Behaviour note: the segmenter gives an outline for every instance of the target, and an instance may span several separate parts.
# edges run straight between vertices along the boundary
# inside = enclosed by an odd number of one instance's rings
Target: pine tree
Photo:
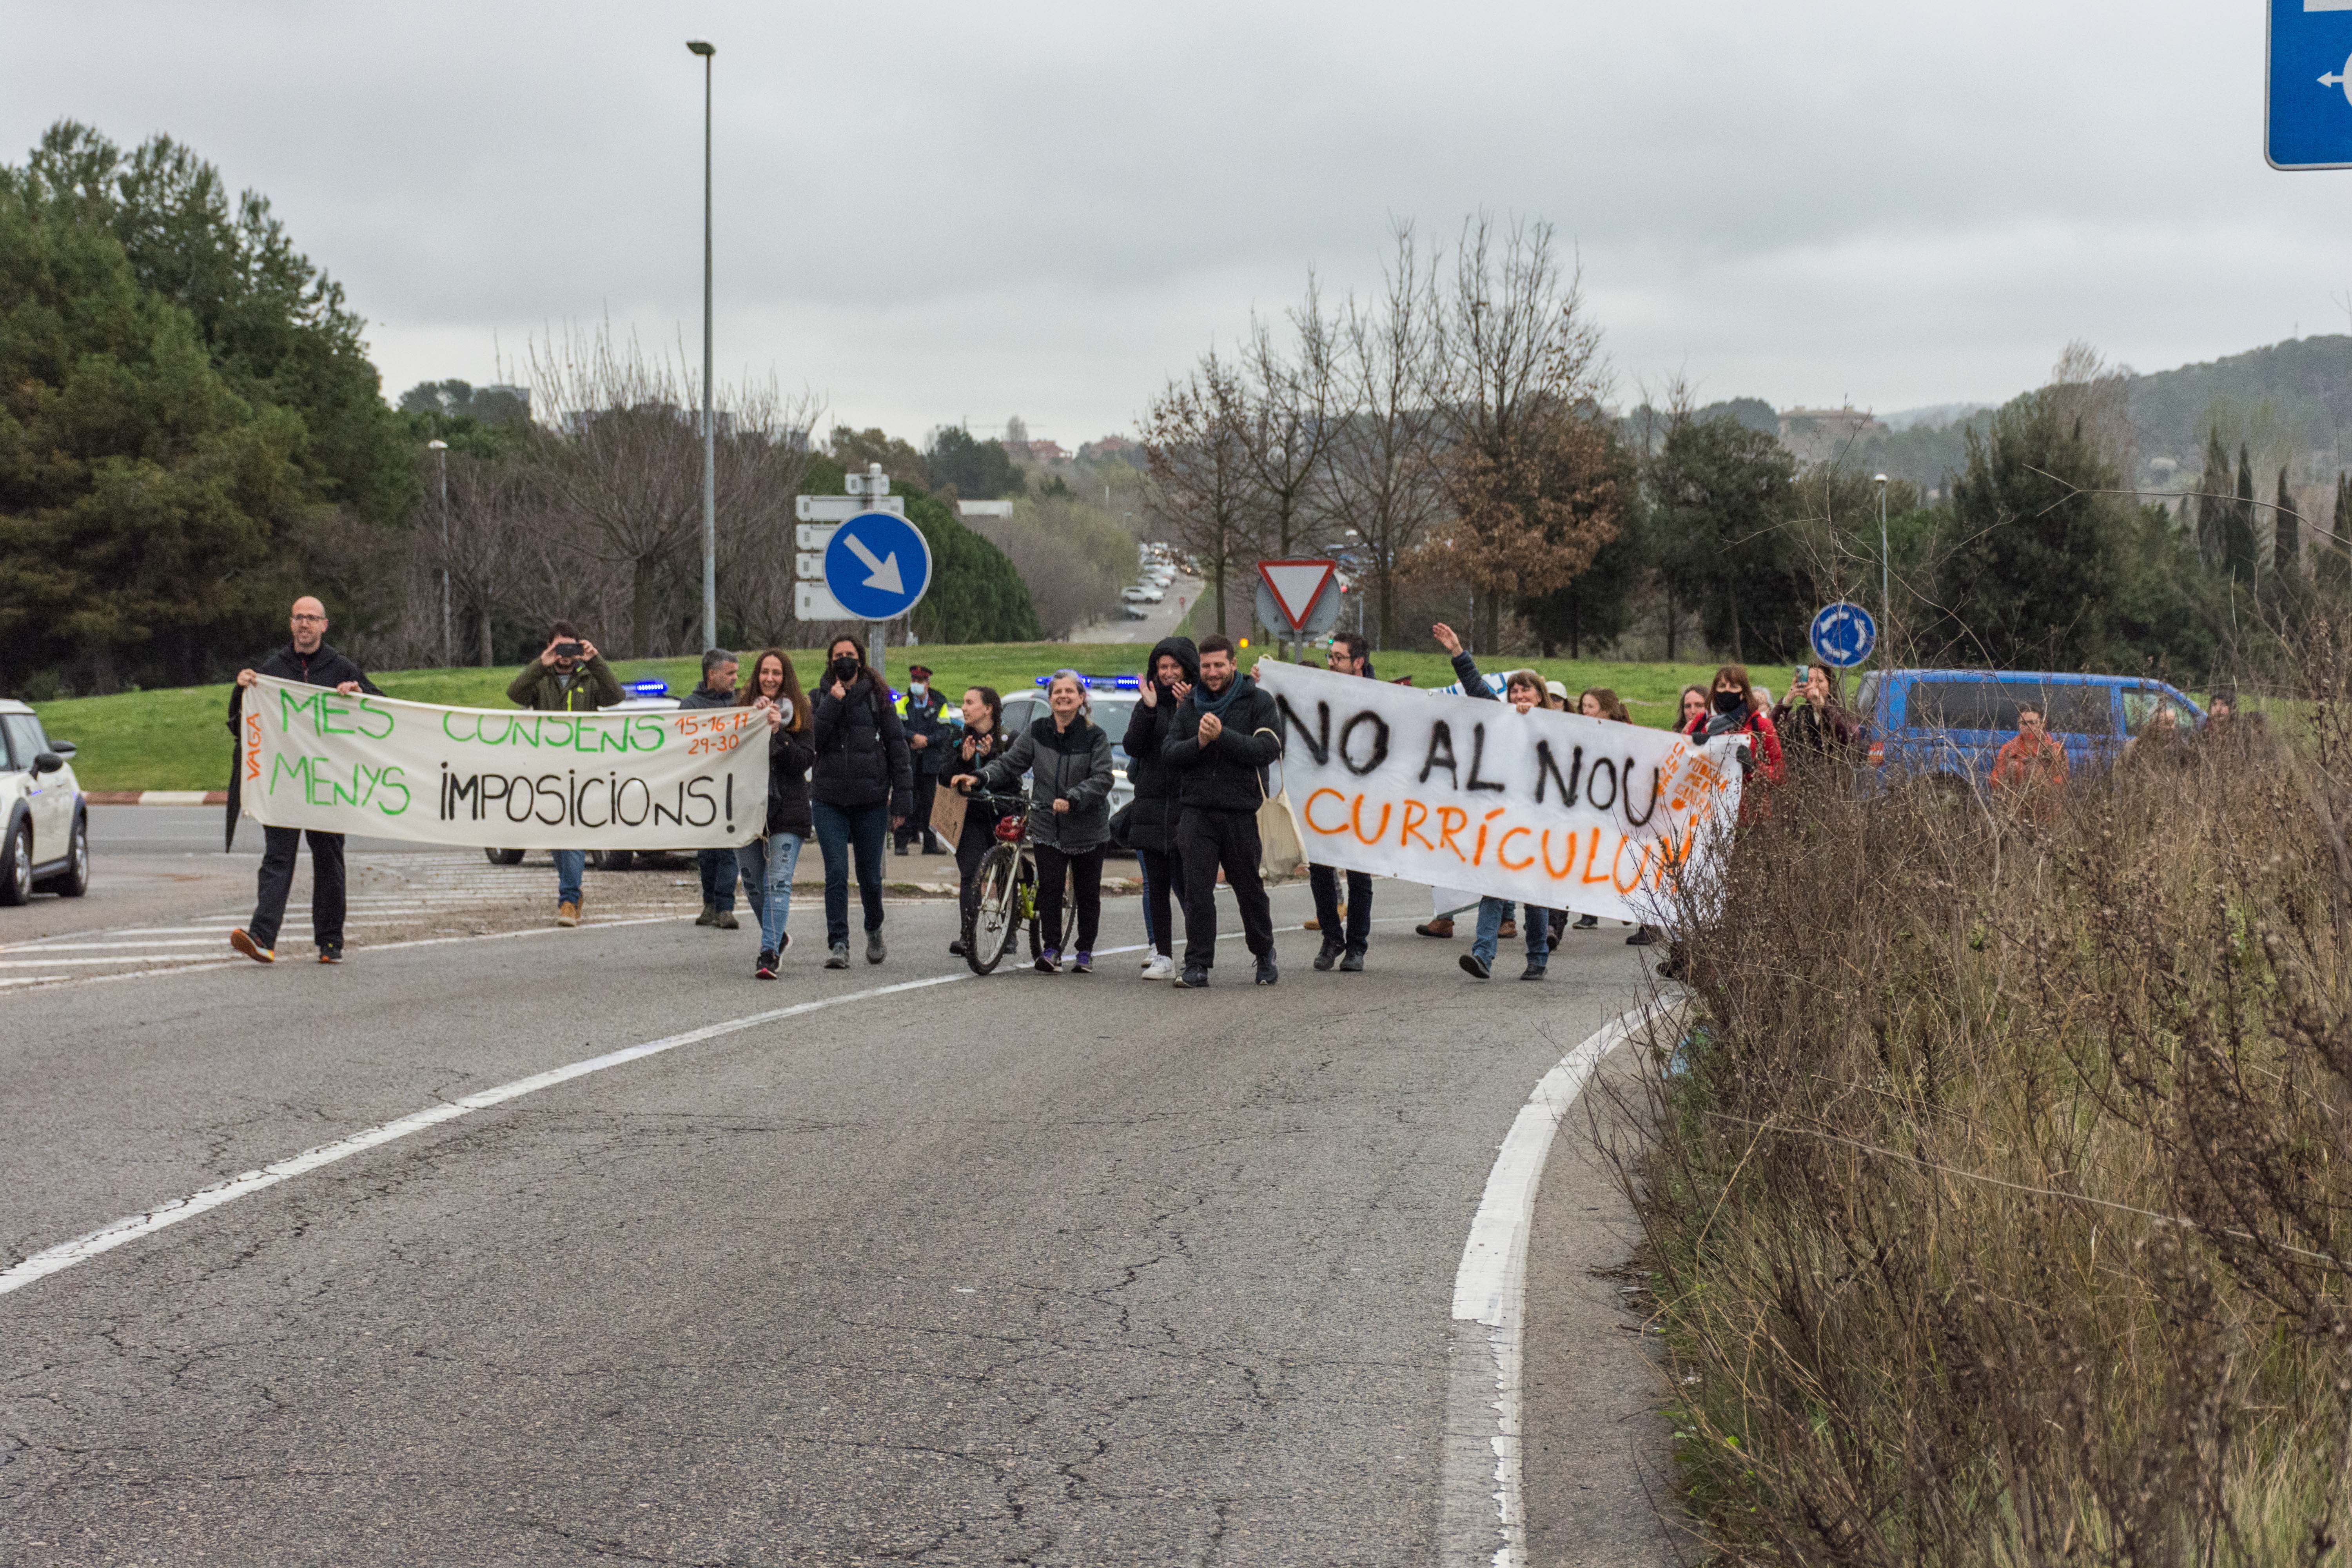
[[[2325,588],[2337,594],[2352,592],[2352,475],[2338,474],[2330,534],[2320,552],[2315,573],[2320,584]]]
[[[2227,574],[2234,580],[2252,588],[2257,577],[2257,564],[2252,521],[2256,493],[2248,447],[2242,442],[2234,500],[2229,503],[2225,513],[2224,558]]]
[[[2286,468],[2282,466],[2278,475],[2275,503],[2272,521],[2273,542],[2272,567],[2273,574],[2285,577],[2301,574],[2301,521],[2288,488]]]
[[[2230,464],[2217,428],[2210,430],[2204,469],[2197,488],[2195,536],[2198,552],[2210,570],[2221,571],[2225,556],[2226,517],[2231,483]]]

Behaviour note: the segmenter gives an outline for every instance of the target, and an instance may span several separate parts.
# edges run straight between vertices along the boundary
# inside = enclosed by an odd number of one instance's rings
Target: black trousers
[[[247,931],[259,947],[274,950],[291,888],[304,829],[271,826],[265,828],[266,844],[258,876],[257,902]],[[346,902],[345,836],[310,829],[308,836],[313,868],[311,918],[316,943],[322,950],[341,951]]]
[[[1049,944],[1057,938],[1063,917],[1063,890],[1066,875],[1071,884],[1076,908],[1076,930],[1070,950],[1091,954],[1098,933],[1100,914],[1100,884],[1105,855],[1104,847],[1071,855],[1051,846],[1037,843],[1034,847],[1038,877],[1037,905],[1041,942]]]
[[[1172,958],[1174,950],[1171,907],[1181,908],[1184,894],[1181,857],[1173,847],[1166,850],[1139,848],[1135,851],[1144,881],[1143,913],[1154,952]]]
[[[1371,915],[1372,887],[1370,874],[1358,870],[1346,871],[1347,904],[1343,940],[1339,911],[1339,872],[1333,868],[1318,865],[1309,867],[1310,883],[1323,943],[1361,954],[1368,945]]]
[[[919,837],[927,851],[939,844],[937,835],[930,826],[930,817],[939,780],[935,775],[917,772],[912,784],[912,810],[895,835],[896,847],[902,851]]]
[[[1234,893],[1249,952],[1262,958],[1274,954],[1270,904],[1258,871],[1261,850],[1255,813],[1185,807],[1178,821],[1177,844],[1184,878],[1186,935],[1184,966],[1213,969],[1217,932],[1216,879],[1220,867]]]
[[[954,851],[959,869],[961,934],[968,943],[971,937],[976,916],[977,886],[974,879],[981,861],[996,841],[992,821],[985,820],[978,810],[968,811]]]

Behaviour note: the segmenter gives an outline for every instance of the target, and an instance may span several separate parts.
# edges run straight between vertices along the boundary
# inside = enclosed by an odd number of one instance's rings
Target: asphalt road
[[[975,982],[946,952],[948,905],[894,904],[887,964],[823,972],[821,912],[802,900],[782,983],[751,981],[751,939],[655,915],[631,925],[356,947],[349,964],[199,967],[120,984],[49,984],[9,994],[0,1044],[0,1261],[10,1262],[302,1150],[618,1048],[689,1037],[666,1050],[510,1098],[278,1183],[0,1295],[0,1563],[1428,1563],[1433,1558],[1451,1284],[1496,1147],[1537,1079],[1634,994],[1638,959],[1611,932],[1570,936],[1543,985],[1471,982],[1453,966],[1461,945],[1412,938],[1420,889],[1385,887],[1369,973],[1311,973],[1312,935],[1285,934],[1283,984],[1255,989],[1235,941],[1205,994],[1143,985],[1125,954],[1087,978],[1007,973]],[[1103,947],[1140,942],[1136,903],[1110,902]],[[1308,912],[1303,886],[1276,890],[1278,924]]]

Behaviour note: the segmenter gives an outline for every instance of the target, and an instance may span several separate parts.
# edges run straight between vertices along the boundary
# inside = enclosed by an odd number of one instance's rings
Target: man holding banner
[[[1318,972],[1328,972],[1336,961],[1342,972],[1358,973],[1363,971],[1371,921],[1372,890],[1370,876],[1361,870],[1347,869],[1343,931],[1339,870],[1319,861],[1309,866],[1310,885],[1322,946],[1312,965]],[[1327,658],[1332,673],[1368,679],[1371,674],[1368,640],[1360,633],[1343,630],[1333,637]]]
[[[306,595],[290,606],[290,644],[237,674],[231,701],[229,728],[240,736],[244,702],[260,676],[333,689],[345,696],[381,693],[352,661],[322,641],[329,624],[321,600]],[[298,826],[266,826],[266,847],[258,876],[257,908],[247,927],[231,931],[230,944],[236,952],[262,963],[275,963],[274,945],[280,927],[305,830]],[[346,897],[343,833],[309,829],[313,870],[312,922],[320,963],[341,962]]]

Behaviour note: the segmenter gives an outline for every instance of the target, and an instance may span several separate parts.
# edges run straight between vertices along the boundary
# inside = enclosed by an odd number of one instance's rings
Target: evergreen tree
[[[2299,575],[2301,571],[2301,521],[2294,507],[2288,486],[2286,468],[2282,467],[2278,475],[2275,503],[2272,521],[2273,544],[2272,569],[2275,574],[2291,579]]]
[[[2224,568],[2230,579],[2251,588],[2257,579],[2257,560],[2253,521],[2256,491],[2248,447],[2242,442],[2234,497],[2224,513]]]
[[[2339,473],[2329,533],[2319,553],[2315,574],[2321,586],[2337,595],[2352,593],[2352,475]]]
[[[2226,559],[2226,519],[2232,479],[2228,457],[2217,427],[2210,430],[2204,469],[2199,481],[2196,503],[2196,542],[2199,554],[2209,571],[2222,571]]]

